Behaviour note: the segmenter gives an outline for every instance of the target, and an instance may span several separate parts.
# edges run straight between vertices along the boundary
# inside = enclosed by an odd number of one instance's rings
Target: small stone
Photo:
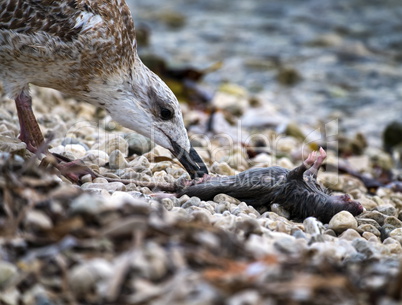
[[[401,228],[402,226],[402,221],[397,218],[394,216],[390,216],[386,217],[384,221],[384,225],[388,224],[394,227],[395,228]]]
[[[47,216],[47,215],[40,211],[36,210],[31,210],[27,212],[24,222],[25,226],[30,229],[35,231],[38,230],[47,230],[53,227],[51,219]]]
[[[26,144],[20,140],[18,139],[4,136],[0,136],[0,152],[5,152],[18,154],[18,155],[22,156],[25,154]]]
[[[216,106],[217,108],[224,109],[228,111],[233,114],[238,116],[243,114],[249,105],[245,89],[238,86],[234,84],[223,84],[220,89],[214,96],[212,101],[212,105]]]
[[[358,227],[358,231],[363,232],[369,232],[373,234],[378,237],[382,235],[381,234],[379,230],[374,226],[370,224],[363,224],[359,226]]]
[[[6,305],[11,305],[20,304],[19,301],[21,294],[18,289],[14,288],[10,288],[5,291],[1,291],[3,292],[0,294],[0,303]],[[38,303],[34,304],[37,305],[38,305]]]
[[[125,185],[123,183],[119,182],[113,182],[109,183],[86,183],[81,186],[82,189],[88,189],[95,188],[104,189],[110,192],[119,191],[125,191],[126,189]]]
[[[359,226],[365,224],[369,224],[373,226],[378,229],[382,228],[381,227],[381,226],[378,222],[373,219],[367,218],[357,218],[358,224]]]
[[[87,150],[85,156],[83,156],[81,160],[85,162],[89,162],[93,164],[95,164],[99,166],[104,166],[108,161],[109,163],[109,155],[105,152],[101,150]]]
[[[79,139],[75,138],[67,137],[66,139],[65,137],[61,143],[61,145],[65,146],[68,145],[77,144],[83,146],[87,152],[89,149],[89,148],[86,144],[81,142]]]
[[[76,144],[68,144],[70,145],[65,145],[64,148],[66,153],[70,153],[76,158],[74,159],[79,159],[83,158],[86,154],[86,150],[82,145]]]
[[[337,236],[334,230],[330,229],[326,229],[328,230],[325,230],[324,234],[334,237],[335,237]]]
[[[115,150],[110,153],[109,162],[109,167],[112,169],[121,169],[126,168],[128,167],[128,163],[125,158],[123,154],[120,150]]]
[[[166,209],[167,210],[169,211],[173,209],[174,205],[173,201],[169,198],[163,198],[161,201],[163,205]]]
[[[398,241],[402,244],[402,228],[397,228],[389,232],[389,237],[391,237]]]
[[[370,232],[363,232],[362,237],[366,239],[367,240],[371,240],[369,241],[374,240],[379,241],[379,238],[377,236]]]
[[[345,231],[340,235],[339,236],[340,239],[344,239],[347,240],[352,241],[358,238],[361,238],[360,234],[355,230],[353,229],[348,229]]]
[[[357,229],[357,222],[355,218],[350,212],[346,211],[342,211],[333,216],[329,223],[328,227],[329,229],[333,229],[335,232],[340,233],[350,228],[351,229]]]
[[[296,243],[295,242],[296,239],[295,238],[284,233],[279,233],[284,235],[283,236],[283,237],[276,239],[276,241],[274,243],[275,248],[276,248],[282,252],[287,253],[296,253],[299,251],[298,247],[295,247]]]
[[[18,269],[12,264],[5,261],[0,261],[0,287],[1,289],[5,288],[9,284],[18,276]]]
[[[77,214],[84,214],[95,215],[101,211],[105,205],[105,201],[104,201],[103,197],[90,195],[90,194],[85,193],[73,200],[69,206],[69,212],[74,215]]]
[[[92,181],[92,176],[91,174],[87,174],[87,175],[82,176],[80,180],[81,180],[82,183],[87,183],[87,182],[91,183]]]
[[[357,239],[353,240],[352,244],[359,253],[363,254],[366,258],[370,258],[377,255],[378,253],[377,249],[369,242],[366,240],[362,238]]]
[[[93,182],[94,183],[102,183],[106,184],[110,182],[107,181],[107,179],[100,177],[98,177],[94,179]]]
[[[288,211],[283,208],[280,204],[275,204],[275,203],[271,205],[271,211],[274,212],[280,216],[284,217],[288,219],[289,219],[290,215]]]
[[[148,152],[153,148],[153,144],[150,140],[150,139],[141,135],[137,133],[128,133],[123,136],[123,138],[127,141],[128,145],[128,156],[137,155],[142,155]]]
[[[384,221],[387,216],[377,211],[367,211],[359,215],[359,219],[368,218],[366,219],[371,219],[375,220],[381,227],[384,223]]]
[[[388,216],[396,216],[396,210],[394,206],[390,205],[381,205],[383,206],[379,206],[376,208],[378,212],[379,212]]]
[[[225,194],[219,194],[214,197],[213,201],[217,203],[226,202],[238,205],[240,202],[239,200],[235,198]]]
[[[306,233],[313,235],[316,235],[321,234],[324,232],[325,228],[322,223],[317,220],[316,218],[312,217],[308,217],[303,221],[303,225]]]
[[[97,258],[87,262],[85,262],[72,268],[68,275],[68,283],[72,292],[77,296],[82,296],[87,294],[99,284],[108,280],[114,275],[115,269],[110,262],[104,259]]]
[[[152,173],[154,173],[160,171],[166,170],[168,168],[172,166],[172,163],[167,161],[162,161],[164,162],[159,162],[154,165],[152,169]]]
[[[297,239],[306,239],[306,240],[308,239],[306,235],[301,229],[297,228],[292,228],[290,232],[291,233],[289,234]]]
[[[372,210],[377,209],[378,205],[375,201],[368,198],[364,196],[358,199],[358,200],[365,209],[369,211]]]
[[[235,170],[230,167],[226,162],[222,162],[220,163],[214,162],[212,166],[211,167],[211,172],[220,175],[231,176],[236,174]]]
[[[126,140],[119,136],[114,136],[108,135],[108,137],[102,141],[93,145],[91,149],[94,150],[101,150],[109,154],[115,150],[120,150],[124,156],[128,156],[128,144]]]
[[[187,208],[194,206],[198,206],[200,204],[201,200],[197,197],[192,197],[182,205],[182,208],[186,209]]]

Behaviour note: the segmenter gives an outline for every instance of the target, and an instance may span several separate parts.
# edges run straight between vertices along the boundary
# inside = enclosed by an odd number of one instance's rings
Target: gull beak
[[[192,179],[204,176],[204,174],[208,174],[208,170],[206,166],[201,158],[192,146],[188,152],[176,143],[172,141],[171,143],[173,147],[172,153],[179,161],[184,167],[190,175]]]

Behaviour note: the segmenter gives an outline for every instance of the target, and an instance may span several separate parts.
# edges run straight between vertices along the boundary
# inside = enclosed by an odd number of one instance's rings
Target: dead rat
[[[326,157],[326,153],[324,149],[320,148],[319,156],[316,152],[310,153],[308,157],[300,166],[290,170],[277,166],[265,168],[254,168],[240,173],[234,176],[212,177],[207,175],[199,181],[192,181],[186,185],[182,186],[177,192],[178,196],[186,195],[198,197],[203,200],[212,200],[216,194],[224,193],[245,202],[250,205],[261,211],[268,209],[272,203],[278,203],[289,212],[291,219],[298,220],[302,220],[310,216],[314,217],[327,224],[333,216],[340,211],[344,210],[348,211],[353,215],[357,215],[363,212],[363,207],[359,202],[352,200],[348,194],[338,196],[330,195],[329,192],[316,181],[318,171],[323,161]]]

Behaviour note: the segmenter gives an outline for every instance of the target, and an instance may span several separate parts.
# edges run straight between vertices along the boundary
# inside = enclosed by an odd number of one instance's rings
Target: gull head
[[[109,83],[106,96],[97,96],[98,103],[101,98],[104,102],[100,105],[105,108],[114,120],[120,124],[141,134],[149,138],[157,144],[169,150],[180,162],[191,176],[193,178],[202,176],[208,173],[206,166],[198,154],[191,145],[185,128],[179,103],[174,94],[162,80],[145,66],[137,57],[136,63],[133,69],[124,75],[124,77],[120,76],[115,80],[109,77]],[[101,92],[105,93],[105,87]]]

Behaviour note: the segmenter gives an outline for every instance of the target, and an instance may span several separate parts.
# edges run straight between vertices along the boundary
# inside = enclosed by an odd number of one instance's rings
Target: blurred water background
[[[190,66],[203,69],[217,62],[222,62],[222,68],[207,75],[203,80],[203,85],[213,92],[225,81],[245,86],[250,93],[259,96],[264,102],[274,105],[282,115],[300,124],[339,117],[343,131],[350,135],[361,132],[368,138],[371,145],[381,146],[381,132],[391,120],[401,120],[402,108],[402,2],[398,0],[284,0],[278,1],[244,0],[128,0],[137,27],[145,27],[151,31],[149,46],[140,46],[140,51],[159,55],[172,65]]]

